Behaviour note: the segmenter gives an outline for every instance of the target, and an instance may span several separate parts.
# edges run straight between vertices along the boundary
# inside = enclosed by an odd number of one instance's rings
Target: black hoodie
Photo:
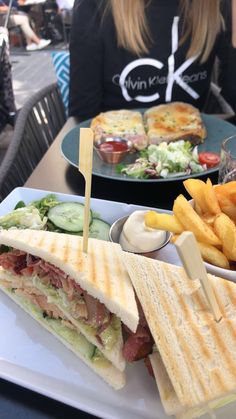
[[[226,24],[226,30],[221,32],[218,36],[213,49],[207,61],[201,65],[199,58],[186,59],[186,55],[189,45],[189,40],[179,47],[178,42],[181,36],[182,24],[178,11],[179,0],[153,0],[149,2],[146,11],[152,39],[149,53],[139,57],[122,48],[118,48],[114,24],[112,17],[109,13],[101,24],[101,18],[104,8],[104,0],[75,0],[70,47],[70,93],[69,114],[85,119],[94,116],[102,111],[124,108],[145,108],[166,102],[175,101],[181,101],[189,103],[202,110],[207,98],[215,57],[219,57],[220,69],[220,85],[224,97],[236,111],[236,49],[231,46],[231,0],[222,0],[222,10]]]

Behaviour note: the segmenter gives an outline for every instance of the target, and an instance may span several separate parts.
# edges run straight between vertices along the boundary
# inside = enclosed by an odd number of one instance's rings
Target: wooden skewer
[[[210,306],[215,319],[218,323],[221,320],[222,316],[220,309],[215,296],[214,290],[211,283],[209,279],[204,265],[202,259],[199,248],[196,241],[195,237],[193,233],[188,231],[182,233],[176,241],[175,244],[179,255],[181,259],[186,272],[188,276],[192,279],[199,279],[208,302]]]
[[[80,128],[79,153],[79,170],[83,175],[85,179],[85,201],[84,214],[83,237],[83,252],[87,253],[88,244],[89,226],[90,203],[91,191],[92,170],[93,150],[93,137],[94,137],[92,129],[88,128]]]

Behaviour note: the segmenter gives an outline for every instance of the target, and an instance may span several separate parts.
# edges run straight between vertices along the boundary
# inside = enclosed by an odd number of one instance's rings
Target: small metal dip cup
[[[124,157],[128,154],[132,147],[132,145],[131,141],[118,137],[106,137],[102,138],[94,144],[94,148],[96,151],[98,155],[104,162],[112,164],[117,164],[122,161]],[[105,150],[100,149],[101,144],[108,142],[112,142],[122,143],[126,145],[124,146],[128,146],[126,150],[117,151],[113,151]]]
[[[112,242],[119,243],[120,236],[123,228],[124,223],[125,223],[129,216],[125,216],[116,220],[111,226],[109,232],[109,240]],[[170,240],[171,236],[171,232],[166,232],[166,236],[164,242],[157,248],[152,251],[146,252],[131,252],[133,253],[151,258],[156,259],[158,251],[168,244]]]

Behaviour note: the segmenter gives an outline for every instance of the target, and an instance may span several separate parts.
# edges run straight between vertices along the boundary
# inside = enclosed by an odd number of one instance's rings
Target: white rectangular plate
[[[0,359],[0,376],[7,380],[82,410],[103,418],[141,419],[145,418],[166,419],[154,380],[150,377],[142,361],[127,366],[127,384],[122,390],[116,391],[111,388],[52,335],[44,329],[5,295],[0,293],[0,328],[1,332]],[[111,223],[121,216],[128,214],[137,209],[144,209],[145,207],[95,199],[91,199],[91,209],[99,213],[105,221]],[[17,202],[21,200],[27,203],[40,198],[51,192],[24,188],[16,188],[0,205],[0,216],[12,210]],[[159,259],[178,264],[178,258],[173,245],[169,245],[159,251]],[[84,197],[55,193],[59,200],[66,201],[84,202]],[[221,410],[220,417],[227,419],[235,419],[235,409],[229,407]]]

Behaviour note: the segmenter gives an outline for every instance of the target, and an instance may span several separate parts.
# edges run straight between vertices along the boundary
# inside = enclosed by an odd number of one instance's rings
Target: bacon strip
[[[45,296],[39,296],[34,293],[32,294],[28,291],[22,289],[22,281],[20,281],[20,276],[31,276],[36,274],[41,278],[43,283],[50,284],[57,289],[62,288],[67,295],[69,301],[73,301],[73,318],[82,318],[85,323],[98,328],[96,336],[99,342],[102,344],[101,333],[111,324],[112,315],[100,301],[90,295],[85,291],[68,275],[60,269],[48,262],[27,253],[13,249],[12,251],[7,252],[0,254],[0,265],[5,269],[14,274],[19,276],[19,283],[18,292],[26,294],[28,298],[43,309],[47,314],[57,318],[64,318],[63,314],[55,305],[48,303]],[[149,329],[141,305],[137,299],[140,321],[136,333],[132,333],[128,328],[123,325],[122,329],[124,338],[123,356],[127,361],[132,362],[146,357],[151,353],[154,342]]]
[[[122,325],[123,336],[124,340],[123,355],[125,359],[129,362],[136,361],[147,357],[152,351],[154,341],[150,331],[143,311],[140,303],[138,299],[136,298],[139,314],[139,325],[135,333],[132,333],[126,326]]]
[[[68,300],[76,302],[73,306],[74,308],[73,312],[74,318],[81,318],[88,324],[99,328],[98,335],[110,325],[110,313],[105,306],[101,302],[84,291],[76,281],[56,266],[39,258],[25,252],[14,249],[8,252],[5,252],[0,255],[0,264],[3,268],[16,275],[22,276],[28,276],[37,275],[41,278],[43,283],[50,284],[57,289],[63,288],[63,289],[67,295]]]
[[[153,339],[149,331],[143,327],[139,325],[136,332],[135,333],[131,333],[127,340],[125,341],[123,349],[123,355],[125,359],[129,362],[131,362],[139,360],[144,358],[149,354],[152,352],[153,343]]]

